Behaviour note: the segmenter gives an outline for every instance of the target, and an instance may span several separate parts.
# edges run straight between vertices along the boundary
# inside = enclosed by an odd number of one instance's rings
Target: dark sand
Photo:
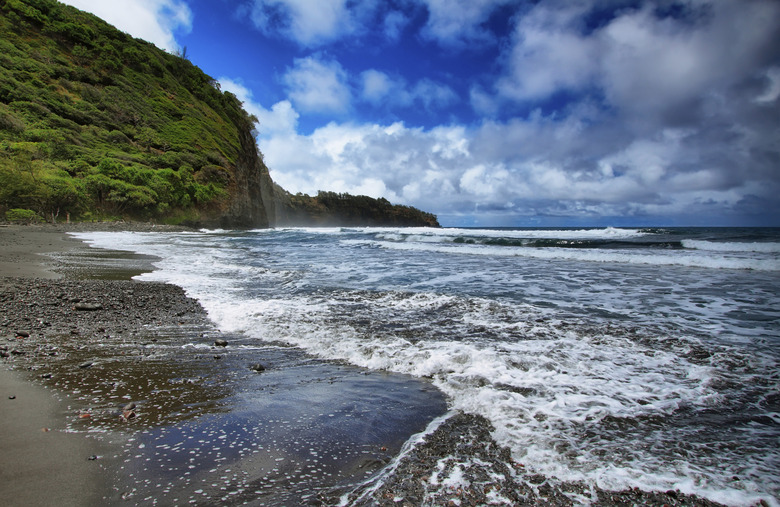
[[[92,250],[65,235],[66,230],[156,230],[144,224],[103,224],[74,226],[0,227],[0,380],[0,496],[3,505],[337,505],[579,505],[584,498],[594,505],[716,505],[678,492],[605,491],[585,485],[557,483],[529,472],[492,440],[490,423],[480,416],[451,414],[399,455],[405,442],[447,411],[444,397],[429,384],[409,377],[372,372],[342,364],[317,360],[285,346],[258,346],[239,336],[223,336],[214,329],[198,303],[172,285],[128,281],[129,276],[151,269],[149,258],[118,252]],[[456,487],[441,480],[452,472],[467,480]],[[227,347],[215,347],[214,339],[226,339]],[[122,411],[132,401],[134,409]]]

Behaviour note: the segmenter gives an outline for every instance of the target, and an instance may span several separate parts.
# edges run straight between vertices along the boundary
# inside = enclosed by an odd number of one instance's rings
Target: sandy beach
[[[0,462],[0,479],[3,501],[7,505],[82,505],[98,503],[107,493],[104,471],[91,457],[100,455],[105,456],[112,452],[111,446],[93,439],[64,432],[66,405],[42,387],[30,383],[23,372],[11,371],[4,364],[0,369],[0,445],[4,456]],[[7,277],[20,277],[42,279],[54,279],[62,276],[52,270],[53,261],[42,254],[50,252],[65,252],[81,244],[57,230],[19,226],[0,227],[0,278],[5,294]],[[4,328],[0,350],[9,355],[8,349],[15,350],[16,331]]]
[[[447,413],[446,398],[426,381],[319,360],[281,344],[259,345],[243,337],[218,333],[199,304],[173,285],[131,281],[128,277],[150,269],[152,259],[121,252],[96,251],[67,236],[65,226],[0,227],[0,387],[0,492],[4,505],[339,505],[483,505],[497,502],[510,505],[576,505],[575,497],[599,505],[716,505],[708,501],[674,492],[606,491],[577,484],[557,484],[529,473],[491,438],[491,425],[482,417]],[[470,487],[430,489],[432,475],[453,464],[443,459],[454,456],[471,465],[461,470]],[[122,231],[121,224],[72,228],[99,227]],[[404,446],[415,435],[416,446]],[[153,227],[133,225],[140,231]]]

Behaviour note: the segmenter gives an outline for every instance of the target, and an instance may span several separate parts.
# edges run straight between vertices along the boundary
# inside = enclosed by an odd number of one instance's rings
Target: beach
[[[512,458],[508,450],[492,440],[493,427],[484,417],[449,411],[447,397],[425,379],[356,367],[343,362],[317,359],[291,346],[273,342],[260,345],[240,333],[220,332],[197,301],[173,284],[130,281],[130,276],[151,270],[154,258],[125,252],[91,250],[65,233],[80,227],[0,227],[0,349],[2,353],[0,435],[0,492],[6,505],[190,504],[263,505],[578,505],[719,505],[675,491],[649,492],[638,490],[608,491],[589,485],[552,481]],[[456,483],[438,479],[456,473],[466,480]],[[151,232],[157,228],[135,225],[136,230]],[[103,226],[120,231],[123,225]]]
[[[425,383],[404,376],[381,374],[330,362],[317,361],[286,347],[244,347],[240,337],[225,336],[214,329],[200,306],[176,286],[119,279],[149,268],[148,259],[114,252],[96,260],[84,245],[69,238],[60,227],[0,227],[2,277],[0,281],[2,376],[2,450],[0,489],[6,505],[77,505],[154,503],[165,505],[184,503],[269,504],[320,502],[317,497],[334,499],[388,462],[408,438],[447,410],[443,396]]]

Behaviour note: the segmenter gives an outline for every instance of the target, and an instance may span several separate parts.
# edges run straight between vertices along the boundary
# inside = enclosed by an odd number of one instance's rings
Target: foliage
[[[17,208],[8,210],[5,214],[6,220],[10,222],[25,223],[39,222],[41,219],[39,215],[34,211],[26,209],[19,209]]]
[[[139,218],[194,217],[207,210],[226,207],[235,182],[234,173],[241,156],[241,134],[252,130],[256,119],[245,112],[235,95],[221,92],[214,80],[186,59],[186,54],[172,55],[113,28],[96,17],[52,0],[0,0],[0,210],[28,209],[55,222],[62,212],[77,218],[112,216]]]
[[[282,205],[282,216],[280,221],[293,225],[313,224],[324,225],[355,226],[419,226],[440,227],[436,216],[413,207],[400,205],[393,205],[384,198],[377,199],[362,195],[354,196],[347,193],[340,193],[320,191],[315,197],[300,193],[293,195],[276,186],[278,200]]]

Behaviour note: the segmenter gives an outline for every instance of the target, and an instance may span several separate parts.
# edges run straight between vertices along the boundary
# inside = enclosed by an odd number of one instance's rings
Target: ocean
[[[495,426],[494,440],[510,449],[514,460],[554,481],[593,484],[605,489],[677,490],[732,505],[749,505],[761,501],[780,506],[780,229],[738,228],[618,228],[574,229],[282,228],[250,231],[208,231],[175,233],[91,232],[74,234],[92,246],[157,256],[156,269],[137,278],[174,283],[199,300],[219,329],[263,344],[284,344],[321,358],[428,379],[446,395],[449,410],[483,415]]]

